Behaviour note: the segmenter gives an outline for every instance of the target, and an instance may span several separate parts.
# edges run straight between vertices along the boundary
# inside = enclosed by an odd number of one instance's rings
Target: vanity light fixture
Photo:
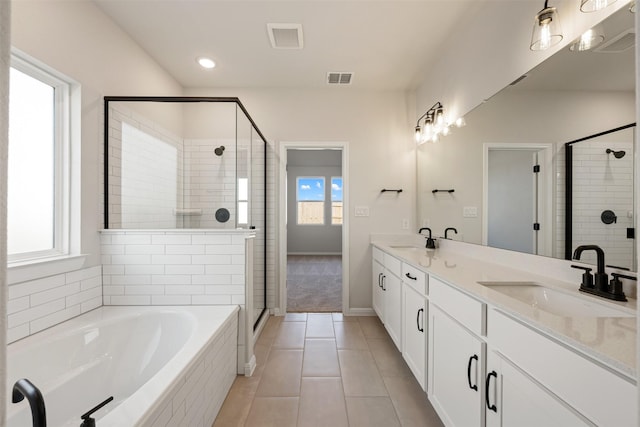
[[[466,124],[465,120],[461,117],[452,122],[447,121],[445,117],[443,105],[439,102],[437,102],[418,119],[415,128],[415,137],[416,143],[423,143],[428,141],[437,142],[441,136],[446,136],[450,134],[452,126],[461,127]],[[421,124],[422,119],[425,121]]]
[[[548,7],[548,0],[545,0],[544,8],[536,14],[535,18],[530,47],[531,51],[542,51],[548,49],[561,41],[563,37],[559,21],[559,17],[556,7]]]
[[[601,44],[605,39],[604,31],[602,25],[596,25],[596,26],[588,30],[584,33],[575,41],[571,44],[569,48],[571,51],[578,52],[587,51],[592,49]]]
[[[581,11],[587,13],[593,12],[604,9],[615,2],[617,0],[582,0],[580,8]]]
[[[206,69],[212,69],[216,66],[215,62],[211,59],[207,57],[197,57],[196,60],[198,64],[202,67]]]

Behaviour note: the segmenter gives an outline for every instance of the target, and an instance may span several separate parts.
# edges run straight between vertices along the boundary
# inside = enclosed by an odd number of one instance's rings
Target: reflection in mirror
[[[565,143],[635,122],[635,64],[634,45],[627,43],[629,33],[634,34],[634,16],[625,6],[603,21],[606,40],[593,51],[575,52],[566,47],[466,115],[467,127],[453,130],[451,135],[437,143],[425,143],[418,146],[418,225],[431,227],[437,237],[442,237],[447,227],[456,227],[459,233],[450,237],[457,240],[565,259]],[[508,194],[516,180],[528,185],[529,196],[524,196],[524,189]],[[623,217],[635,226],[635,212],[616,213],[619,218]],[[628,150],[623,160],[635,165],[635,155]],[[512,229],[517,219],[524,219],[523,224],[517,233]],[[453,193],[431,192],[440,188],[456,189]],[[533,174],[534,164],[540,165],[540,173]],[[603,152],[612,163],[615,155]],[[522,166],[514,172],[517,157]],[[626,178],[633,182],[633,169]],[[524,240],[514,239],[515,234],[520,234]],[[631,134],[626,143],[634,141]],[[506,207],[516,211],[508,214]],[[584,218],[575,218],[576,223]]]

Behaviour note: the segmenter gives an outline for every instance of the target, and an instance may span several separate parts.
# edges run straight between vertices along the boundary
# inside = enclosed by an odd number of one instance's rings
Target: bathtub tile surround
[[[8,289],[7,324],[7,342],[10,343],[38,332],[101,306],[102,302],[102,271],[100,266],[96,266],[66,273],[13,284]]]
[[[255,367],[255,359],[253,355],[253,339],[244,339],[253,336],[253,296],[252,251],[254,232],[250,230],[114,230],[102,230],[101,237],[104,305],[239,305],[241,310],[238,343],[238,373],[250,375]]]

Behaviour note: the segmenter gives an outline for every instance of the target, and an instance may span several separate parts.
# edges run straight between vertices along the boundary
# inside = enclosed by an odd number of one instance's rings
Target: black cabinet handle
[[[378,284],[379,287],[382,288],[381,279],[383,275],[383,273],[379,273]]]
[[[418,331],[423,332],[424,332],[424,330],[423,325],[421,328],[420,319],[420,315],[421,311],[423,314],[425,309],[421,308],[417,311],[417,319],[416,317],[417,327]],[[424,319],[424,316],[423,317]]]
[[[467,370],[468,382],[470,389],[475,390],[473,391],[478,391],[478,387],[476,383],[472,385],[471,378],[471,368],[473,360],[478,361],[478,356],[474,354],[474,355],[469,358]]]
[[[386,276],[383,275],[382,278],[382,287],[383,291],[386,291],[385,282]]]
[[[496,405],[493,405],[490,403],[489,392],[491,378],[492,376],[496,378],[497,380],[497,374],[494,370],[487,375],[487,378],[485,386],[485,395],[486,405],[488,409],[497,413],[497,409]]]
[[[411,273],[406,273],[405,276],[410,279],[413,280],[417,280],[417,277],[414,277],[409,274]]]

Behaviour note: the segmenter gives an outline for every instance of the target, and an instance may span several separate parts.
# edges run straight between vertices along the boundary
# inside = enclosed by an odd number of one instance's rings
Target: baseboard
[[[349,308],[347,313],[343,313],[343,315],[348,316],[376,316],[376,315],[375,311],[371,308]]]

